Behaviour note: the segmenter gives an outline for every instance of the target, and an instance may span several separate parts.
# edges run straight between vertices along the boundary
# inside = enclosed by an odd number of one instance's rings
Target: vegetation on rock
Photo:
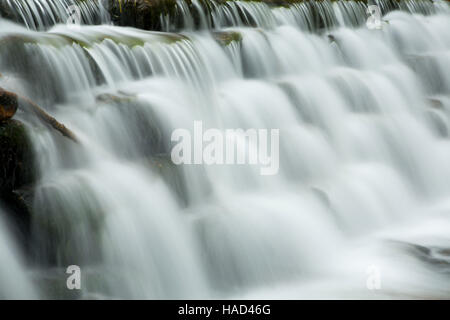
[[[214,33],[214,37],[218,43],[224,46],[226,46],[233,42],[238,42],[242,41],[242,34],[238,32],[234,31],[230,31],[232,32],[216,32]]]

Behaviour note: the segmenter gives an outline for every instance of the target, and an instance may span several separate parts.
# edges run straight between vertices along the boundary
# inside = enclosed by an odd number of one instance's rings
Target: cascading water
[[[104,1],[65,0],[3,0],[0,4],[0,9],[7,13],[8,17],[24,23],[27,28],[35,30],[41,30],[57,24],[66,22],[74,12],[74,8],[78,8],[80,15],[80,21],[87,24],[102,23],[107,23],[109,20],[109,15],[103,5]]]
[[[20,250],[8,242],[0,241],[0,298],[65,298],[73,293],[65,289],[67,265],[77,265],[82,268],[82,289],[77,298],[450,298],[450,12],[446,2],[401,1],[398,8],[389,9],[388,1],[379,3],[385,15],[382,30],[371,30],[365,27],[367,5],[359,1],[301,2],[285,7],[271,7],[263,2],[211,2],[208,11],[198,18],[204,2],[177,2],[178,16],[183,15],[183,31],[180,33],[143,31],[134,28],[109,25],[84,25],[74,27],[50,22],[60,22],[64,15],[36,23],[37,16],[53,6],[36,6],[44,1],[36,1],[31,13],[36,18],[22,18],[28,28],[0,19],[0,86],[32,98],[77,135],[78,145],[48,129],[24,112],[15,116],[25,123],[32,137],[41,177],[34,188],[30,246],[27,262],[16,262]],[[259,168],[247,165],[176,165],[170,159],[171,133],[178,128],[192,130],[195,121],[201,120],[205,129],[280,129],[280,170],[275,176],[260,176]],[[380,273],[381,287],[378,290],[368,290],[367,278],[372,269]],[[171,19],[161,22],[162,30],[174,31]],[[324,17],[318,26],[316,13]],[[6,1],[12,7],[21,1]],[[192,15],[192,5],[200,10]],[[31,9],[20,9],[22,16]]]
[[[12,226],[6,222],[3,209],[0,210],[0,255],[1,259],[0,268],[0,288],[3,288],[0,292],[0,299],[30,299],[37,298],[35,287],[31,284],[31,277],[25,271],[22,254],[14,242],[10,230]]]

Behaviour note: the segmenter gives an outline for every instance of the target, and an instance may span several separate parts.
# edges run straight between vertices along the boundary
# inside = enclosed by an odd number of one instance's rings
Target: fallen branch
[[[40,120],[48,124],[64,136],[78,143],[79,141],[75,134],[61,123],[47,113],[41,108],[33,102],[27,98],[18,95],[0,88],[0,109],[10,110],[13,108],[17,109],[17,106],[22,107],[26,111],[30,111],[34,113]]]

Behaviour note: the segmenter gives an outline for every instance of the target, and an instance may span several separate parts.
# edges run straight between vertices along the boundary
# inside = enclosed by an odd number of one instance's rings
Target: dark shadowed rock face
[[[24,125],[19,121],[10,119],[5,121],[0,121],[0,202],[2,206],[10,215],[10,219],[12,223],[13,233],[17,234],[19,241],[23,243],[24,249],[28,248],[28,239],[30,232],[32,193],[28,191],[34,181],[36,176],[34,155],[31,143],[28,136]]]
[[[0,1],[0,16],[12,20],[18,20],[15,18],[17,18],[16,16],[11,9],[11,8],[6,1]]]
[[[132,26],[147,30],[161,30],[162,28],[160,19],[161,15],[168,16],[173,16],[176,11],[176,0],[126,0],[120,1],[114,0],[110,0],[110,14],[111,18],[116,24],[124,26]]]
[[[14,190],[31,183],[34,181],[35,174],[34,165],[34,158],[32,150],[32,146],[26,132],[25,127],[22,123],[16,120],[8,120],[0,122],[0,193]]]
[[[0,121],[4,121],[9,119],[13,117],[16,112],[18,107],[18,103],[17,96],[8,92],[3,90],[0,87]]]

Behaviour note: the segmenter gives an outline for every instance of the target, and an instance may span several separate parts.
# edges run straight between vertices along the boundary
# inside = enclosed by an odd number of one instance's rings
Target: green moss
[[[214,37],[221,45],[226,46],[230,44],[232,42],[238,42],[242,41],[242,34],[238,32],[234,31],[230,31],[228,32],[216,32],[214,33]]]
[[[108,104],[117,104],[119,105],[128,103],[133,102],[135,101],[135,97],[131,96],[119,95],[115,95],[107,93],[97,95],[96,100],[98,102]]]

